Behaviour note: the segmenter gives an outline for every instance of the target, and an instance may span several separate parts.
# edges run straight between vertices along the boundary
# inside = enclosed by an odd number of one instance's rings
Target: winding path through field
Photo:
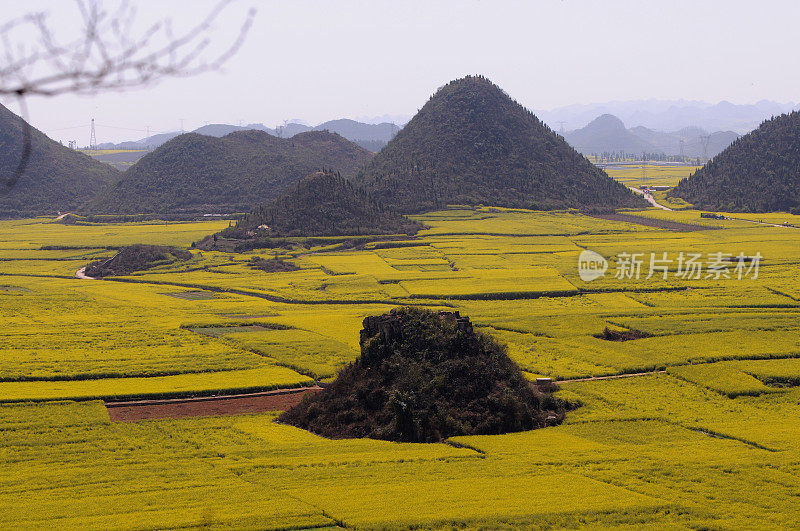
[[[82,279],[97,280],[93,277],[91,277],[85,274],[86,267],[81,267],[83,268],[78,269],[75,274],[75,278],[80,279]]]
[[[730,219],[740,221],[750,222],[751,223],[763,225],[775,227],[794,229],[800,229],[799,227],[792,225],[788,225],[776,224],[755,220],[746,219],[742,218],[730,217]]]
[[[666,211],[674,211],[667,207],[656,202],[655,198],[651,194],[640,189],[635,187],[629,187],[630,190],[638,194],[643,196],[645,200],[649,202],[653,206],[662,209]]]

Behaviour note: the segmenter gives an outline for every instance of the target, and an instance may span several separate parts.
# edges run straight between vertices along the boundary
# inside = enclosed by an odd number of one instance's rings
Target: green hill
[[[233,227],[224,230],[216,237],[229,240],[254,240],[300,236],[358,236],[362,235],[413,234],[422,226],[416,222],[412,221],[393,211],[385,209],[365,192],[342,177],[330,171],[320,171],[312,174],[301,180],[292,188],[270,203],[260,206]],[[213,237],[200,243],[203,249],[214,241]]]
[[[125,172],[122,179],[83,208],[88,213],[128,214],[135,213],[189,213],[193,214],[245,212],[279,195],[308,174],[321,168],[329,168],[350,176],[371,159],[371,153],[336,134],[323,131],[302,133],[285,140],[261,131],[247,130],[234,132],[220,138],[191,133],[178,136],[147,155]]]
[[[371,438],[409,442],[437,442],[453,436],[506,433],[544,427],[562,421],[567,404],[542,391],[533,389],[518,367],[507,355],[503,347],[487,335],[474,332],[470,320],[453,313],[405,308],[384,315],[366,318],[361,333],[361,355],[356,361],[341,371],[335,381],[316,395],[307,397],[298,405],[282,414],[278,420],[330,438]]]
[[[413,118],[354,179],[379,200],[405,213],[431,210],[450,204],[481,204],[538,209],[578,208],[595,210],[644,205],[642,201],[587,160],[532,114],[484,77],[469,76],[452,82],[439,89]]]
[[[31,148],[30,159],[24,172],[17,182],[9,186],[8,182],[12,179],[22,157],[24,142],[25,121],[0,104],[0,202],[0,217],[19,217],[43,214],[55,214],[59,211],[73,210],[93,196],[101,189],[118,178],[118,171],[81,153],[65,147],[49,138],[41,132],[31,127]]]
[[[753,131],[735,141],[726,149],[689,177],[683,180],[670,192],[671,196],[682,198],[700,209],[742,212],[800,211],[800,112],[796,111],[766,121]]]

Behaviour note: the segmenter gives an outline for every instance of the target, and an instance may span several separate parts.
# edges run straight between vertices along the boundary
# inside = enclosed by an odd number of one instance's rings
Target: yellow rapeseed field
[[[228,225],[228,221],[63,225],[46,218],[0,222],[0,468],[0,528],[122,528],[217,527],[278,529],[317,527],[639,527],[707,529],[792,527],[800,515],[800,334],[800,230],[754,223],[753,215],[731,220],[701,219],[697,210],[629,212],[637,216],[699,225],[712,230],[682,231],[599,219],[574,212],[541,212],[483,207],[442,211],[415,216],[429,227],[412,240],[374,242],[346,251],[299,240],[293,250],[257,250],[244,254],[196,251],[191,261],[102,281],[73,279],[76,269],[129,243],[188,245]],[[501,436],[458,437],[443,444],[404,444],[367,440],[328,440],[275,422],[272,414],[112,423],[100,399],[184,396],[303,386],[328,378],[357,357],[362,318],[407,304],[461,311],[482,331],[498,338],[528,375],[561,379],[559,395],[579,405],[560,426]],[[277,254],[301,267],[297,272],[267,273],[249,268],[250,257]],[[717,260],[718,275],[709,266],[715,254],[761,256],[757,272],[737,279],[734,262]],[[577,261],[586,249],[608,260],[605,275],[589,282],[581,277]],[[699,254],[705,266],[697,277],[683,275],[679,255]],[[648,278],[651,256],[665,258],[669,261]],[[633,254],[641,260],[638,278],[626,269]],[[770,222],[797,218],[778,214],[762,217]]]

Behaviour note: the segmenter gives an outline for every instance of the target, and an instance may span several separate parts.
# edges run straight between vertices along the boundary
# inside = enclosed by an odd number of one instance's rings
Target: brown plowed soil
[[[285,410],[297,404],[306,394],[319,392],[322,387],[310,387],[306,388],[282,389],[266,392],[238,395],[181,399],[149,400],[126,402],[107,402],[106,406],[112,421],[132,422],[153,419],[231,415]]]
[[[632,223],[675,231],[687,231],[714,230],[716,227],[703,226],[658,219],[649,218],[627,214],[617,213],[615,214],[588,214],[592,217],[606,220]]]

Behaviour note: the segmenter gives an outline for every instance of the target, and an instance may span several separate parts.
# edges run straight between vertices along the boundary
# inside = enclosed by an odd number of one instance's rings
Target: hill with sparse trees
[[[45,214],[55,214],[59,211],[68,211],[76,208],[119,177],[119,172],[110,166],[94,160],[90,157],[53,141],[41,132],[26,124],[24,120],[0,104],[0,218],[17,217]],[[30,158],[17,182],[11,183],[23,157],[26,129],[30,132]]]
[[[730,146],[689,177],[683,180],[670,192],[671,196],[682,198],[700,209],[740,212],[800,211],[800,112],[795,111],[768,120],[755,130],[737,140]]]
[[[373,154],[334,133],[318,131],[303,133],[287,139],[279,138],[262,131],[249,130],[235,132],[220,138],[191,133],[176,137],[144,157],[123,174],[121,179],[83,208],[84,212],[112,214],[155,213],[188,214],[246,212],[282,194],[305,176],[322,168],[339,171],[346,176],[353,174],[370,160]]]
[[[451,82],[439,89],[413,118],[355,178],[355,182],[363,186],[383,203],[406,213],[432,210],[451,204],[482,204],[547,210],[568,208],[603,210],[644,205],[642,201],[571,147],[530,112],[487,79],[479,76],[471,76]]]

